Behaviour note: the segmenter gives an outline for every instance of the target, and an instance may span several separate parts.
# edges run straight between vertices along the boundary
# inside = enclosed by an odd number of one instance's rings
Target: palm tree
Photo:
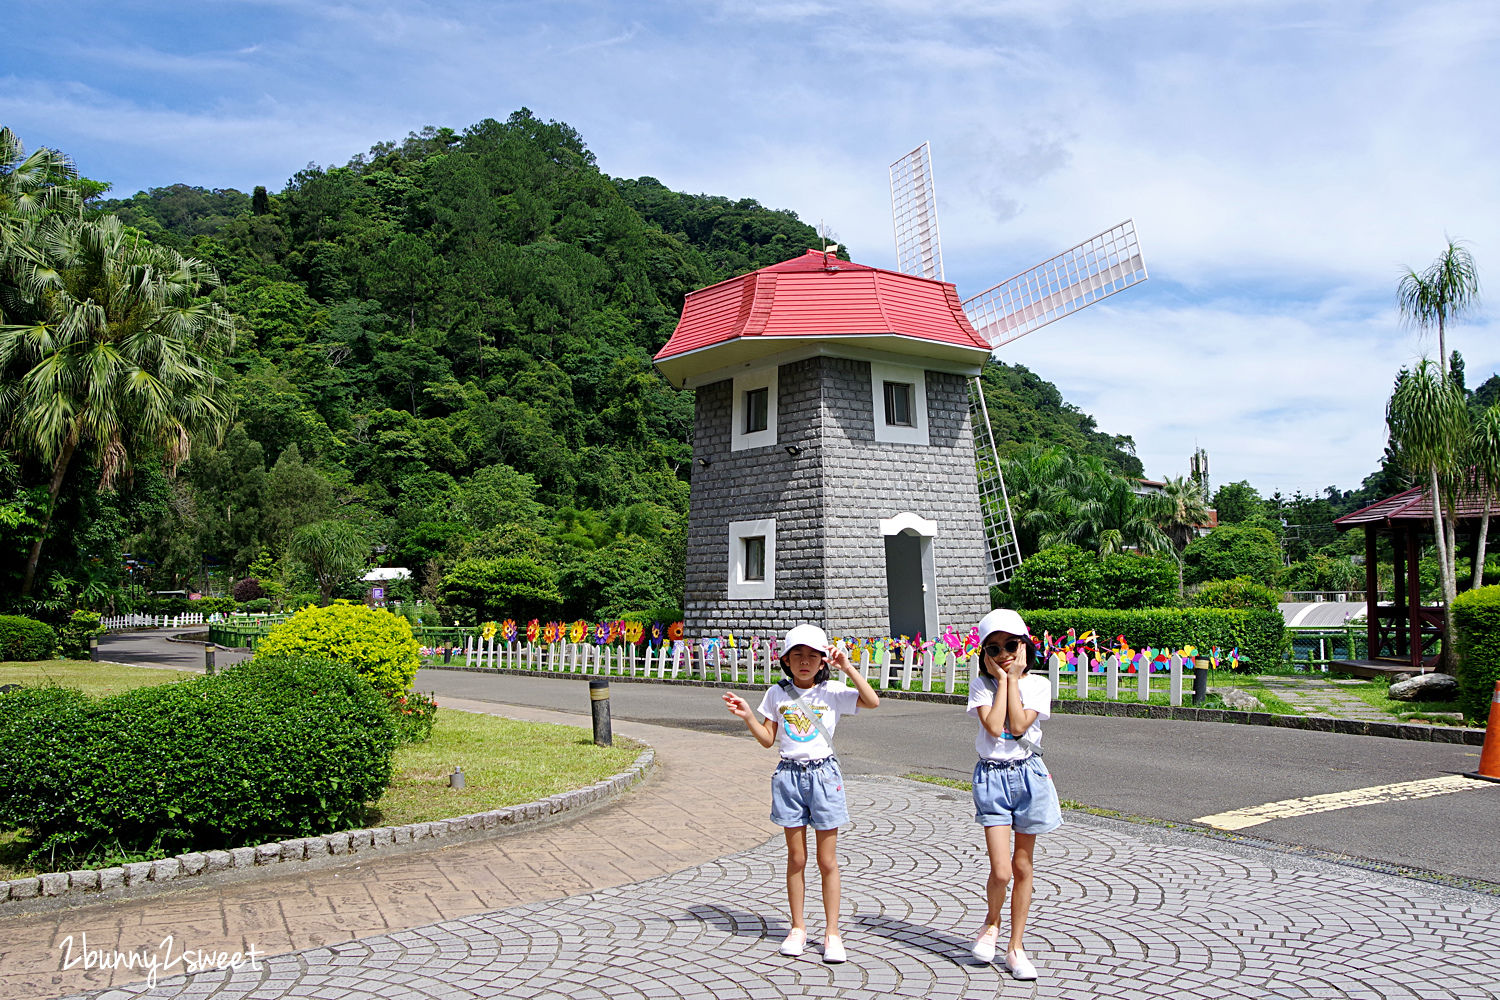
[[[1477,306],[1479,289],[1476,269],[1472,257],[1462,243],[1450,239],[1445,250],[1429,268],[1420,274],[1408,269],[1399,281],[1397,297],[1400,314],[1404,321],[1425,331],[1435,325],[1438,333],[1440,370],[1446,379],[1448,371],[1448,355],[1445,342],[1445,325],[1448,320],[1460,318]]]
[[[333,592],[338,586],[366,569],[371,551],[370,543],[363,529],[353,523],[334,520],[325,520],[301,526],[294,534],[289,547],[292,555],[306,563],[318,583],[323,605],[331,604]]]
[[[55,236],[55,227],[66,210],[76,210],[83,202],[76,187],[77,173],[64,154],[44,147],[27,155],[20,140],[11,129],[0,127],[0,323],[22,305],[24,288],[35,289],[39,269],[45,274],[45,247]]]
[[[1198,526],[1207,523],[1209,516],[1209,509],[1204,499],[1203,488],[1198,480],[1181,476],[1167,479],[1160,494],[1165,504],[1166,512],[1160,523],[1160,527],[1171,543],[1171,547],[1177,563],[1179,579],[1179,596],[1183,590],[1183,552],[1188,544],[1196,537]]]
[[[1474,490],[1483,492],[1485,503],[1476,548],[1471,587],[1478,588],[1482,583],[1492,499],[1500,482],[1500,402],[1475,416],[1468,444],[1469,485]]]
[[[1456,575],[1454,563],[1454,501],[1462,485],[1464,451],[1469,433],[1467,407],[1463,392],[1429,359],[1423,359],[1415,370],[1401,369],[1385,413],[1392,447],[1411,473],[1425,480],[1432,497],[1434,529],[1444,595],[1446,636],[1453,637],[1453,606],[1456,595]],[[1451,641],[1444,643],[1443,658],[1451,666]]]
[[[42,252],[31,256],[27,280],[19,289],[28,323],[0,326],[0,438],[51,467],[49,498],[41,529],[28,558],[21,593],[30,595],[42,548],[63,482],[76,456],[100,467],[100,488],[106,490],[140,458],[159,453],[172,473],[189,455],[195,436],[217,441],[232,418],[229,392],[214,365],[224,346],[233,344],[233,318],[221,305],[198,298],[200,291],[217,286],[217,275],[204,263],[152,244],[126,229],[115,216],[96,221],[73,219],[51,229]]]

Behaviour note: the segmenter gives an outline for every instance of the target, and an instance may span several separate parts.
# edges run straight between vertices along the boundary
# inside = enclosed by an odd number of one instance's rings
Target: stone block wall
[[[989,607],[982,524],[974,468],[965,377],[929,371],[926,377],[929,445],[876,443],[869,363],[850,359],[815,357],[779,366],[776,445],[730,452],[732,380],[697,388],[693,457],[708,459],[709,466],[695,465],[691,489],[684,628],[690,637],[725,633],[773,635],[803,621],[822,624],[835,634],[869,636],[889,634],[884,541],[878,521],[907,512],[938,522],[934,547],[939,622],[965,632]],[[729,521],[776,518],[776,598],[766,601],[728,599],[727,581]],[[787,453],[789,443],[801,449],[796,456]]]

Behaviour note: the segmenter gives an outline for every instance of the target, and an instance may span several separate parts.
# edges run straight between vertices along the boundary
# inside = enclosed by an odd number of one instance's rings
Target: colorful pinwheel
[[[531,619],[526,626],[526,638],[529,643],[536,643],[541,633],[541,627],[538,619]]]
[[[667,630],[667,638],[673,641],[679,641],[683,639],[684,635],[684,623],[681,621],[676,621],[669,626]]]
[[[644,629],[640,622],[632,621],[624,623],[624,633],[626,641],[634,645],[640,643],[643,637]]]
[[[517,623],[512,619],[506,619],[500,626],[500,635],[505,642],[514,642],[517,636]]]

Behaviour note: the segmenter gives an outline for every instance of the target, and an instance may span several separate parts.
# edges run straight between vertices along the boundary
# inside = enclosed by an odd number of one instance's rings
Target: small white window
[[[927,402],[925,388],[925,371],[919,367],[880,362],[871,362],[871,397],[873,412],[874,435],[877,442],[926,445],[930,443],[927,416]]]
[[[763,582],[765,578],[765,544],[766,540],[764,536],[751,536],[743,539],[744,551],[744,582]]]
[[[748,435],[767,430],[768,424],[768,405],[769,387],[764,387],[748,390],[745,394],[744,409],[744,425],[742,433]]]
[[[733,378],[733,391],[731,435],[731,451],[775,445],[777,441],[777,369],[772,367]]]
[[[884,381],[884,421],[888,426],[913,427],[913,385],[909,383]]]
[[[729,599],[770,600],[775,596],[775,519],[762,519],[750,521],[736,521],[729,524],[727,580],[727,590]]]

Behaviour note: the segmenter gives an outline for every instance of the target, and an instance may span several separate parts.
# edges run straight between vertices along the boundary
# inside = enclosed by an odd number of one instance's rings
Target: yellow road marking
[[[1361,806],[1423,798],[1486,787],[1485,783],[1460,775],[1437,777],[1278,801],[1197,818],[1192,821],[1223,830],[1237,830],[1274,820]]]

